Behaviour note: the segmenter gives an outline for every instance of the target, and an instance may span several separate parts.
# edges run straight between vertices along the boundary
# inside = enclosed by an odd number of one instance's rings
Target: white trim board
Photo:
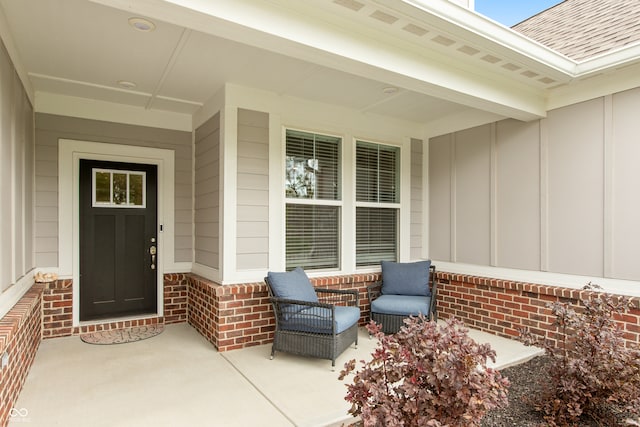
[[[78,296],[79,288],[79,192],[78,184],[80,159],[89,159],[135,163],[154,164],[158,166],[158,240],[159,254],[157,267],[158,305],[158,315],[163,316],[163,276],[165,271],[175,271],[174,250],[174,230],[175,174],[174,170],[175,154],[172,150],[64,139],[60,139],[58,155],[58,182],[59,198],[58,202],[59,228],[58,252],[59,256],[59,277],[73,279],[73,294]],[[79,326],[79,298],[73,298],[73,326]]]
[[[523,270],[449,262],[433,260],[433,263],[439,271],[472,276],[515,281],[519,282],[562,287],[572,289],[580,289],[589,283],[602,287],[604,291],[615,294],[636,297],[640,297],[640,282],[636,281],[598,277],[567,274],[538,271]]]

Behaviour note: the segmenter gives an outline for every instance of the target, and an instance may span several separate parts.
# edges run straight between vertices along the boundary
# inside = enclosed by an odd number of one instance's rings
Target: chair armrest
[[[367,293],[369,300],[370,303],[381,295],[382,281],[377,281],[379,282],[375,282],[372,284],[367,286]]]
[[[318,294],[318,298],[324,303],[335,305],[359,306],[359,295],[357,290],[341,290],[337,289],[315,288],[316,293]]]
[[[290,305],[297,305],[307,307],[318,307],[331,309],[333,305],[328,303],[318,302],[314,302],[298,300],[282,298],[274,297],[270,297],[269,300],[273,303],[277,305],[285,304]]]

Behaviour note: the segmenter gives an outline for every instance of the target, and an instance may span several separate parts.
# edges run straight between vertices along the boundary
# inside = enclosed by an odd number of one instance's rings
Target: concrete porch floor
[[[274,360],[269,360],[271,345],[219,353],[188,324],[168,325],[162,335],[135,343],[105,346],[85,344],[77,336],[43,341],[10,420],[9,426],[97,426],[337,426],[352,419],[347,413],[349,405],[344,399],[346,392],[345,383],[337,379],[340,370],[346,361],[368,359],[377,343],[376,339],[369,339],[366,331],[361,327],[358,350],[352,347],[346,350],[336,362],[336,371],[331,371],[331,361],[300,357],[278,352]],[[538,349],[524,346],[514,341],[473,330],[469,334],[478,342],[488,342],[497,352],[496,368],[500,369],[529,359],[542,352]]]

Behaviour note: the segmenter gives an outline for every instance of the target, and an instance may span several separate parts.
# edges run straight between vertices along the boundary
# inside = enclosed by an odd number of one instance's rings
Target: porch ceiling
[[[544,115],[545,89],[569,80],[570,76],[558,67],[544,65],[481,36],[474,43],[468,30],[455,26],[443,27],[443,20],[427,10],[412,9],[415,15],[410,17],[407,3],[396,1],[343,0],[302,2],[298,0],[246,1],[144,0],[0,0],[0,11],[4,14],[17,59],[35,94],[37,111],[39,94],[53,94],[122,104],[152,111],[164,111],[193,115],[227,83],[267,90],[281,95],[307,99],[424,124],[443,122],[447,117],[459,117],[475,112],[491,113],[491,118],[512,117],[528,120]],[[130,17],[147,16],[155,22],[156,30],[146,33],[135,30],[128,22]],[[135,82],[135,88],[123,87],[119,81]],[[443,0],[438,0],[441,6],[459,8]],[[394,94],[384,90],[389,87],[399,88]],[[554,59],[565,66],[564,59],[558,56]],[[491,23],[500,31],[512,31]]]

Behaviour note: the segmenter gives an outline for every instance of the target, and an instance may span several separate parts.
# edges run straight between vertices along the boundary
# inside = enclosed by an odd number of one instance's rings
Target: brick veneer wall
[[[164,274],[164,324],[183,323],[187,321],[188,313],[188,275],[184,273],[177,274]]]
[[[455,316],[470,327],[512,339],[518,336],[520,329],[527,328],[550,339],[556,339],[555,330],[551,325],[554,320],[546,304],[557,301],[569,302],[578,306],[579,300],[598,294],[593,292],[546,285],[534,284],[456,274],[445,272],[437,272],[438,292],[438,316],[444,319]],[[189,275],[189,322],[221,352],[272,342],[275,323],[266,285],[262,282],[232,285],[221,285],[195,275]],[[362,316],[359,323],[363,324],[369,320],[369,304],[365,286],[380,279],[379,273],[367,275],[337,276],[311,279],[314,286],[341,289],[358,289]],[[629,342],[638,342],[640,335],[640,309],[637,308],[619,318]],[[640,300],[635,298],[636,308]]]
[[[233,285],[221,285],[196,275],[190,275],[189,286],[189,323],[214,345],[220,352],[273,342],[275,322],[266,284],[262,282]],[[362,316],[360,320],[362,325],[368,318],[369,307],[365,286],[379,279],[378,273],[369,275],[337,276],[310,279],[314,286],[335,289],[358,289]]]
[[[16,402],[33,361],[41,340],[41,301],[44,285],[38,284],[32,286],[18,302],[0,321],[0,355],[8,352],[8,364],[0,373],[0,425],[4,426],[8,423],[10,412]]]
[[[519,335],[519,331],[525,328],[552,341],[557,339],[556,330],[552,325],[554,318],[547,304],[556,302],[569,303],[579,308],[579,300],[587,300],[597,295],[597,292],[553,286],[455,274],[444,272],[437,272],[438,290],[438,314],[442,319],[454,316],[461,320],[469,327],[513,339]],[[640,331],[640,298],[631,298],[635,308],[617,319],[625,332],[625,337],[628,342],[638,343]]]
[[[186,273],[178,274],[164,274],[164,317],[150,317],[139,319],[92,324],[79,327],[73,327],[72,307],[73,301],[72,280],[68,279],[52,282],[45,284],[42,306],[43,321],[42,332],[43,338],[49,338],[76,335],[88,332],[105,331],[126,327],[131,327],[156,324],[166,324],[186,322],[188,309],[188,279]]]

